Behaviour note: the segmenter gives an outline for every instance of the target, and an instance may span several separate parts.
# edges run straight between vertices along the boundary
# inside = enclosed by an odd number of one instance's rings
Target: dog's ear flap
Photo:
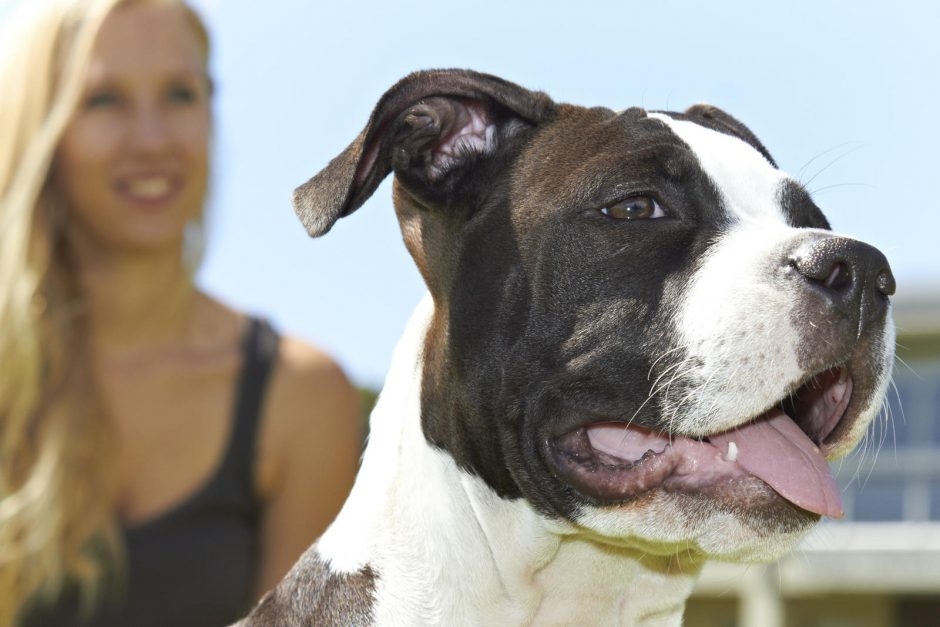
[[[318,236],[327,232],[337,220],[358,209],[392,170],[407,183],[429,189],[453,186],[461,170],[479,158],[489,156],[521,129],[536,125],[550,118],[555,106],[546,94],[531,91],[497,77],[465,70],[435,70],[415,73],[401,80],[383,95],[372,113],[367,125],[353,143],[311,179],[296,189],[293,196],[295,210],[311,236]]]
[[[685,115],[706,127],[731,135],[743,140],[757,150],[776,168],[777,164],[769,152],[750,129],[728,113],[714,106],[705,104],[698,104],[686,109]]]

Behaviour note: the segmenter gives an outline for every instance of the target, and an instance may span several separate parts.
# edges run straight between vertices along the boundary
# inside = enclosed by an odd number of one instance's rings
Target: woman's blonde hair
[[[102,577],[121,557],[114,515],[114,437],[91,376],[84,309],[62,231],[67,208],[50,175],[57,145],[82,97],[85,74],[98,31],[108,14],[117,6],[135,2],[161,2],[185,9],[208,58],[208,35],[199,17],[181,0],[25,0],[18,14],[10,18],[0,38],[0,197],[0,627],[12,624],[18,611],[32,598],[55,596],[66,581],[76,581],[86,608],[94,598]]]

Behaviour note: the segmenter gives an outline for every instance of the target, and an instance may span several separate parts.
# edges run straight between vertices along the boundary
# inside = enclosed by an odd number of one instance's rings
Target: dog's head
[[[802,186],[777,168],[769,153],[746,127],[719,109],[698,105],[681,114],[567,106],[495,77],[467,71],[429,71],[407,77],[383,95],[362,134],[326,168],[295,192],[295,207],[311,235],[320,235],[363,203],[390,171],[395,171],[395,204],[405,241],[434,298],[435,312],[425,345],[422,390],[422,427],[426,438],[505,498],[525,498],[544,514],[610,543],[627,543],[655,553],[690,550],[726,559],[768,559],[786,550],[823,515],[841,516],[840,496],[825,462],[853,449],[880,408],[894,358],[889,299],[895,284],[884,255],[864,243],[831,233],[827,220]]]

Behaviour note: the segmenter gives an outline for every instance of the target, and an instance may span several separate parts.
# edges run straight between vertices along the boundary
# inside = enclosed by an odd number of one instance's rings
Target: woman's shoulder
[[[271,485],[298,460],[321,454],[328,457],[330,447],[357,452],[362,426],[360,418],[360,395],[335,359],[321,348],[291,334],[279,334],[276,359],[266,390],[256,446],[258,451],[256,476],[263,491],[265,485]],[[207,309],[203,323],[216,329],[220,336],[229,336],[235,328],[235,337],[243,337],[250,316],[210,296],[205,296],[204,305]]]
[[[337,362],[323,350],[297,337],[286,335],[280,338],[278,355],[267,395],[261,431],[258,477],[261,490],[278,482],[279,478],[300,460],[309,460],[317,457],[328,459],[337,450],[348,450],[351,457],[357,456],[361,427],[359,394]]]
[[[253,322],[261,322],[269,326],[277,335],[277,353],[273,377],[274,389],[267,396],[287,397],[277,399],[278,404],[292,405],[294,397],[304,400],[310,400],[310,396],[341,394],[349,385],[348,379],[334,359],[323,350],[295,336],[280,334],[275,325],[271,325],[265,316],[244,312],[212,296],[201,294],[196,319],[196,335],[206,344],[226,343],[235,348],[242,345]]]
[[[288,384],[302,382],[306,384],[333,385],[349,384],[343,371],[334,359],[322,349],[300,338],[290,335],[282,335],[280,339],[277,365]]]
[[[297,337],[285,335],[280,338],[278,356],[271,391],[271,410],[280,410],[292,416],[288,420],[300,419],[307,420],[329,416],[337,403],[341,404],[357,393],[339,364],[323,350]]]
[[[281,339],[277,365],[274,370],[263,415],[255,463],[255,488],[263,506],[261,531],[263,544],[266,548],[259,578],[261,588],[272,586],[279,580],[308,545],[324,531],[340,509],[353,483],[361,450],[362,425],[359,395],[336,362],[320,349],[298,338],[288,336]]]

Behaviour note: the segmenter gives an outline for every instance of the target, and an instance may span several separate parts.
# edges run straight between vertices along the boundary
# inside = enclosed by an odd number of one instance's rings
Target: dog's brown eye
[[[653,198],[642,196],[635,196],[627,199],[600,210],[602,214],[611,218],[621,220],[628,220],[647,219],[664,217],[665,214],[659,204]]]

